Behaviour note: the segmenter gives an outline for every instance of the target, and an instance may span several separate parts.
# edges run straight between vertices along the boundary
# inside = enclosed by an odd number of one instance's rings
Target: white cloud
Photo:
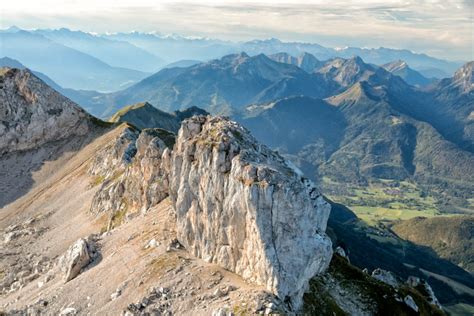
[[[455,0],[428,0],[414,1],[398,0],[326,1],[320,0],[294,1],[262,0],[256,1],[244,0],[198,1],[184,0],[180,1],[124,0],[45,0],[39,1],[15,0],[2,3],[2,12],[1,27],[7,27],[13,24],[26,28],[47,27],[65,27],[97,32],[111,32],[136,30],[213,37],[237,40],[256,38],[278,37],[287,40],[315,41],[330,46],[363,46],[376,47],[381,46],[403,48],[430,53],[446,58],[457,59],[473,59],[472,45],[473,37],[472,13],[473,7],[469,1]]]

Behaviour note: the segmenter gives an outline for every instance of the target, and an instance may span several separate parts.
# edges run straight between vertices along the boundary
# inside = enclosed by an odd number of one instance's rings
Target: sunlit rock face
[[[251,283],[261,284],[287,302],[296,310],[301,304],[301,298],[310,278],[326,269],[332,256],[331,243],[325,232],[330,206],[310,181],[302,177],[300,173],[279,155],[256,141],[243,127],[225,118],[199,116],[184,121],[178,135],[170,160],[170,196],[176,209],[178,239],[194,255],[221,266],[242,276]]]

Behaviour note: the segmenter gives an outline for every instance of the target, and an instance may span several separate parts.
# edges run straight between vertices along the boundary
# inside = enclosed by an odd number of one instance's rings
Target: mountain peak
[[[0,80],[2,88],[0,99],[4,111],[0,114],[1,118],[0,122],[9,122],[0,124],[0,128],[5,136],[0,138],[0,155],[6,152],[36,148],[48,142],[67,138],[74,135],[79,136],[87,134],[90,130],[95,120],[77,105],[51,88],[27,69],[6,68],[0,68]]]
[[[364,64],[365,66],[365,63],[362,59],[362,58],[356,55],[352,57],[349,60],[350,62],[358,64]]]
[[[453,77],[453,84],[461,89],[463,93],[468,93],[474,90],[474,75],[473,77],[474,69],[474,61],[471,61],[465,64],[456,71]]]
[[[391,72],[396,72],[410,67],[408,65],[405,61],[399,59],[385,64],[381,66],[384,68],[388,71]]]

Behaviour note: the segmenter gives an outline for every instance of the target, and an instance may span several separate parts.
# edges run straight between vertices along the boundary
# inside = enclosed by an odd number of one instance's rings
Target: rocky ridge
[[[26,69],[0,68],[0,98],[2,102],[0,109],[0,155],[12,151],[32,149],[51,141],[65,139],[73,135],[85,135],[92,127],[92,117],[74,103],[51,88]]]
[[[280,156],[257,142],[244,128],[226,118],[198,116],[183,121],[172,151],[168,148],[173,144],[163,130],[144,130],[140,134],[128,128],[113,146],[114,150],[106,149],[104,153],[113,153],[97,159],[91,166],[89,172],[104,179],[93,201],[91,209],[95,213],[109,212],[109,228],[113,226],[113,221],[139,211],[144,212],[168,196],[167,188],[176,213],[178,239],[188,251],[198,257],[221,266],[240,275],[251,283],[262,285],[298,310],[309,279],[327,268],[332,254],[331,243],[325,232],[330,207],[312,183]],[[110,171],[109,165],[116,165],[115,171]]]
[[[257,142],[244,128],[229,120],[201,116],[184,121],[178,135],[176,145],[171,155],[170,186],[170,196],[176,209],[178,238],[191,253],[239,274],[252,283],[261,284],[297,309],[301,306],[301,298],[311,277],[322,272],[327,268],[332,254],[331,243],[325,232],[330,206],[315,187],[279,155]]]

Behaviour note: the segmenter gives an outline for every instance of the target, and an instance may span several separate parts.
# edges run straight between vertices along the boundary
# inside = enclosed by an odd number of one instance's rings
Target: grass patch
[[[151,260],[149,264],[151,268],[152,274],[152,275],[156,275],[160,276],[172,269],[175,269],[179,264],[180,259],[177,253],[166,253],[152,260]]]
[[[101,175],[98,175],[96,176],[92,179],[90,183],[91,187],[94,187],[101,184],[105,181],[105,176]]]
[[[434,197],[428,194],[413,183],[405,181],[383,180],[371,183],[365,186],[348,186],[335,182],[329,178],[323,177],[323,186],[330,192],[326,195],[332,200],[345,205],[352,209],[357,215],[360,218],[370,225],[376,225],[380,222],[389,221],[404,220],[420,216],[428,217],[439,216],[441,212]],[[333,189],[342,187],[344,189]]]
[[[112,126],[115,124],[112,122],[107,122],[97,118],[93,116],[91,116],[90,119],[93,124],[100,127],[107,128]]]
[[[460,303],[461,304],[457,304],[448,306],[444,306],[445,310],[450,314],[452,315],[465,316],[470,316],[474,315],[474,306],[472,305]]]

